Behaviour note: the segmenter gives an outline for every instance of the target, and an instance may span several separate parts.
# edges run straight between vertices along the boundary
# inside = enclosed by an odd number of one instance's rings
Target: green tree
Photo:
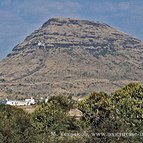
[[[34,127],[38,133],[41,138],[41,141],[45,142],[51,141],[52,143],[53,136],[54,134],[54,140],[58,142],[61,140],[66,138],[61,138],[61,133],[65,133],[77,131],[79,130],[79,126],[77,123],[75,118],[69,116],[68,111],[69,113],[70,108],[72,108],[74,104],[72,99],[71,97],[61,96],[56,96],[50,98],[47,104],[44,104],[37,109],[35,111],[32,115],[32,122]]]
[[[31,123],[29,114],[28,114],[21,109],[12,106],[4,105],[0,105],[0,139],[1,143],[28,143],[32,141],[33,129]]]
[[[133,137],[128,137],[128,141],[132,142],[139,141],[143,141],[143,139],[139,134],[143,132],[143,86],[137,83],[130,83],[130,84],[112,94],[112,105],[114,112],[114,123],[116,123],[116,127],[112,129],[115,130],[116,128],[116,131],[120,132],[129,133],[133,133],[138,134]]]
[[[60,108],[66,112],[67,112],[71,109],[76,107],[76,101],[72,99],[72,96],[64,95],[61,95],[57,96],[51,96],[48,101],[48,103],[53,103],[51,104],[55,105]]]
[[[111,105],[109,96],[106,93],[102,92],[98,93],[94,92],[89,95],[90,96],[85,97],[82,101],[79,102],[79,106],[78,107],[81,112],[82,110],[83,115],[82,119],[86,124],[87,125],[85,129],[89,132],[90,138],[89,137],[89,142],[107,142],[107,137],[102,134],[99,136],[100,135],[95,133],[103,133],[108,132],[108,130],[111,128],[108,128],[109,121],[109,117],[111,110],[110,105]]]

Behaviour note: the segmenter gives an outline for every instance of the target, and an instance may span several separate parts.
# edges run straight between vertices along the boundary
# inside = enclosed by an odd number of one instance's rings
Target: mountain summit
[[[106,24],[85,20],[81,20],[66,18],[52,18],[46,22],[37,30],[30,35],[21,43],[17,45],[7,57],[0,62],[0,80],[1,78],[0,88],[1,92],[13,95],[41,95],[45,96],[53,94],[66,93],[70,93],[74,95],[84,95],[93,91],[106,91],[111,92],[120,86],[129,82],[143,82],[143,61],[143,45],[142,41],[117,30],[114,28]]]

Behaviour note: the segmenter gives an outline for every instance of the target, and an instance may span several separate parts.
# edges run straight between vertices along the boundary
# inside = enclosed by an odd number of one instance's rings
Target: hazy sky
[[[12,48],[17,44],[24,40],[25,37],[38,28],[45,22],[50,18],[55,17],[67,17],[74,18],[87,19],[95,21],[98,21],[102,23],[106,23],[121,30],[142,40],[143,40],[143,0],[0,0],[0,59],[4,57],[11,52]]]

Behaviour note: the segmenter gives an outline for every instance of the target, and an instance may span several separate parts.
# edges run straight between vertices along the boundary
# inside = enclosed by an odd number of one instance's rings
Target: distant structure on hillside
[[[40,103],[47,103],[49,99],[49,97],[45,98],[41,97],[41,98],[35,101],[35,100],[32,96],[31,98],[23,100],[12,100],[4,99],[0,100],[0,106],[1,104],[6,105],[21,106],[25,106],[34,105]]]
[[[19,106],[23,106],[27,104],[25,101],[12,100],[10,100],[6,102],[6,105],[12,105]]]
[[[0,106],[2,104],[6,104],[7,100],[0,100]]]
[[[45,43],[44,43],[40,41],[38,43],[38,47],[45,47]]]
[[[36,104],[35,100],[31,97],[30,99],[20,100],[6,100],[8,101],[4,104],[9,105],[21,106],[32,105]]]

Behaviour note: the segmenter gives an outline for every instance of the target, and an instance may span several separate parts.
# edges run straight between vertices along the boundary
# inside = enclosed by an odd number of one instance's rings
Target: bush
[[[32,139],[33,138],[29,135],[33,135],[33,129],[30,120],[30,115],[25,112],[21,109],[16,108],[16,107],[5,105],[0,105],[0,139],[2,143],[14,143],[18,142],[23,143],[29,143]]]
[[[53,135],[51,134],[53,131],[56,136],[54,136],[56,141],[56,137],[57,135],[57,140],[59,140],[61,139],[61,135],[62,131],[64,133],[78,131],[80,127],[79,127],[78,123],[75,118],[69,116],[68,113],[71,108],[74,107],[74,103],[71,97],[61,96],[56,96],[50,98],[47,104],[44,104],[37,109],[32,115],[32,124],[40,136],[42,136],[42,140],[41,141],[51,140],[53,137]],[[62,139],[64,139],[63,137]]]
[[[143,86],[136,83],[132,83],[110,95],[103,92],[98,93],[94,92],[89,95],[85,97],[80,101],[78,103],[72,100],[71,96],[63,96],[63,95],[51,97],[48,102],[43,104],[38,108],[30,115],[21,109],[11,106],[0,105],[0,143],[63,143],[96,143],[94,142],[103,143],[121,143],[138,143],[143,142],[143,137],[138,135],[143,132]],[[69,111],[74,108],[78,108],[82,113],[82,117],[79,119],[69,116]],[[116,134],[117,133],[130,133],[137,134],[134,136],[109,136],[110,133]],[[70,135],[73,133],[79,133],[79,136]],[[83,132],[87,133],[87,136],[82,136]],[[69,133],[69,135],[62,135],[65,133]]]

